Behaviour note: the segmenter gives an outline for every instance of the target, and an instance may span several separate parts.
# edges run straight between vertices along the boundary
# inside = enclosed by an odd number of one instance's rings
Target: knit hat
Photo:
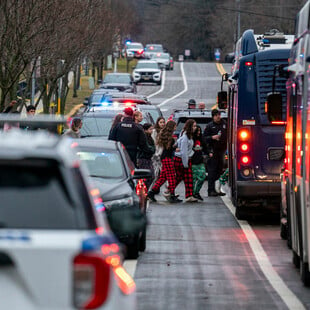
[[[129,107],[126,107],[123,112],[127,115],[132,117],[133,115],[133,109]]]

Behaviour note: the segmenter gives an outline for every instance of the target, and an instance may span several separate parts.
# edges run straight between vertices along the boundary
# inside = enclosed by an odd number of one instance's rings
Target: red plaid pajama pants
[[[185,186],[185,196],[186,198],[192,196],[193,196],[193,184],[192,165],[191,160],[189,160],[188,167],[188,168],[183,167],[182,159],[179,157],[174,156],[174,164],[176,175],[176,187],[183,179]]]
[[[159,192],[161,186],[167,181],[168,181],[168,188],[171,194],[174,194],[176,186],[176,174],[173,162],[174,161],[170,158],[165,158],[161,160],[162,166],[161,171],[159,177],[152,188],[152,191],[157,192]]]

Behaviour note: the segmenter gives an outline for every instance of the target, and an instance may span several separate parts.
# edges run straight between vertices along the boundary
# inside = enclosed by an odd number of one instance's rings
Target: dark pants
[[[151,185],[154,180],[154,177],[155,175],[153,166],[152,161],[153,160],[149,159],[141,158],[143,159],[138,159],[137,162],[138,168],[143,169],[148,169],[150,170],[152,174],[152,178],[148,179],[147,178],[144,182],[148,190],[150,190],[149,189]]]
[[[215,181],[219,179],[219,178],[223,172],[223,168],[224,164],[223,159],[224,161],[224,156],[225,152],[224,151],[222,152],[214,153],[212,157],[209,158],[207,162],[208,176],[208,193],[215,191]]]

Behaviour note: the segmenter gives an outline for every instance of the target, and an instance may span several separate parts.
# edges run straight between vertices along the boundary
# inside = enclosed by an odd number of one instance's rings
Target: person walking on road
[[[206,177],[206,171],[204,162],[203,153],[207,153],[207,146],[203,138],[202,134],[202,130],[200,126],[197,126],[193,136],[194,144],[194,148],[193,146],[194,153],[192,157],[192,161],[193,183],[193,196],[199,200],[203,201],[203,199],[200,194],[200,191],[202,187]]]
[[[153,165],[154,169],[155,178],[156,180],[159,176],[161,169],[161,158],[160,160],[161,154],[161,150],[162,150],[158,145],[157,138],[160,132],[165,126],[165,121],[164,117],[158,117],[158,118],[155,124],[154,128],[152,132],[152,136],[153,140],[155,143],[155,153],[152,158]]]
[[[223,164],[224,157],[227,147],[227,126],[225,121],[221,117],[221,112],[217,109],[212,109],[212,122],[208,123],[204,131],[204,136],[208,145],[209,151],[209,158],[207,162],[208,176],[208,196],[223,196],[226,194],[221,192],[217,193],[215,189],[215,183],[219,178],[223,172]]]
[[[109,138],[110,140],[119,141],[124,145],[131,159],[135,166],[137,166],[137,158],[138,148],[145,153],[152,153],[152,150],[148,147],[145,134],[141,126],[135,123],[133,119],[133,110],[129,107],[124,109],[124,117],[122,121],[114,127],[111,134]]]
[[[191,158],[194,154],[193,147],[194,143],[193,138],[194,131],[196,130],[196,122],[192,119],[188,119],[185,124],[177,143],[178,150],[175,154],[174,161],[174,165],[176,173],[176,187],[183,179],[185,186],[185,202],[197,202],[197,198],[193,197],[193,184],[192,165]]]
[[[152,162],[152,157],[155,152],[155,144],[151,136],[151,134],[153,130],[153,126],[149,123],[146,123],[142,126],[145,133],[147,140],[148,147],[149,147],[151,151],[147,153],[144,152],[140,150],[138,151],[137,160],[137,164],[140,169],[148,169],[150,170],[152,174],[152,178],[148,179],[147,178],[144,182],[148,190],[153,182],[154,178],[154,170]]]
[[[176,174],[173,161],[174,152],[176,148],[175,141],[173,137],[173,133],[176,128],[176,123],[171,120],[166,123],[165,127],[161,130],[158,136],[158,144],[162,149],[161,159],[162,167],[159,177],[152,188],[148,193],[148,197],[151,201],[156,202],[155,194],[158,194],[160,191],[160,187],[168,180],[168,189],[171,195],[166,199],[171,203],[175,203],[182,202],[182,200],[178,199],[175,194],[176,182]]]

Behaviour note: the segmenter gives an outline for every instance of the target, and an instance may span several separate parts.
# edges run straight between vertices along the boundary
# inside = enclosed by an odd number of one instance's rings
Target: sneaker
[[[155,193],[151,190],[150,190],[147,195],[147,199],[151,200],[153,202],[157,202],[156,198],[155,197]]]
[[[203,199],[199,193],[198,194],[194,194],[194,198],[196,198],[201,201],[203,201]]]
[[[170,191],[168,190],[164,192],[163,195],[165,198],[168,197],[172,196],[171,195]],[[175,194],[176,198],[177,197],[181,196],[179,194]]]
[[[221,189],[221,185],[218,179],[217,181],[216,179],[215,184],[215,190],[218,194],[219,193],[221,192],[220,187]]]
[[[218,193],[214,191],[211,192],[207,194],[209,195],[207,196],[211,197],[215,197],[219,196],[219,193]]]
[[[198,200],[198,199],[192,196],[190,196],[186,198],[185,201],[188,202],[197,202]]]
[[[182,200],[178,199],[176,195],[172,194],[171,194],[168,201],[171,203],[179,203],[184,202]]]

